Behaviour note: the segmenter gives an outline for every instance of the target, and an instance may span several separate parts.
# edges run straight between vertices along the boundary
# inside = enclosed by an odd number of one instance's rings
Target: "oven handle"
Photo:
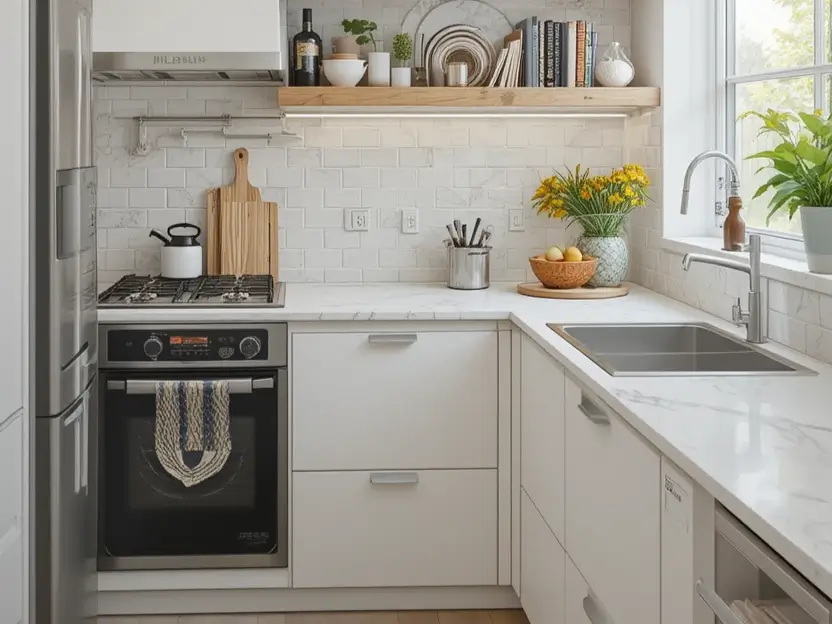
[[[129,395],[147,395],[156,393],[157,384],[166,382],[166,380],[130,380],[122,381],[108,380],[106,389],[115,391],[124,390]],[[274,389],[274,378],[268,378],[254,379],[250,378],[245,378],[241,379],[232,379],[224,380],[228,385],[229,394],[249,394],[258,389]]]

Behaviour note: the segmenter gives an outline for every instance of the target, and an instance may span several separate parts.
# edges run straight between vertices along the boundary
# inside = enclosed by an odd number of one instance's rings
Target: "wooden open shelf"
[[[650,87],[604,88],[496,88],[422,87],[404,88],[382,87],[286,87],[278,89],[278,105],[285,109],[293,109],[312,112],[312,109],[393,109],[399,111],[406,109],[487,109],[491,112],[531,110],[556,113],[634,113],[660,106],[660,88]]]

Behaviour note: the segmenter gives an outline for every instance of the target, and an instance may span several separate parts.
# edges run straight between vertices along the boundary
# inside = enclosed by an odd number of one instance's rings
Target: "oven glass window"
[[[109,557],[248,554],[275,554],[278,541],[278,476],[278,436],[277,378],[275,374],[273,388],[257,388],[250,393],[232,394],[230,400],[231,455],[219,473],[188,488],[163,468],[155,453],[155,394],[127,394],[124,389],[107,389],[107,383],[102,384],[104,413],[99,437],[102,462],[100,492],[100,556]],[[108,373],[108,380],[173,379],[187,378],[181,373],[141,373],[132,371],[121,375]],[[185,452],[184,463],[193,466],[199,462],[202,452]],[[212,376],[200,373],[199,379],[250,377],[226,372]]]

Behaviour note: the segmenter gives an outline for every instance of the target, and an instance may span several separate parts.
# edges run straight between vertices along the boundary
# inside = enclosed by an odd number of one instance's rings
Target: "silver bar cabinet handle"
[[[589,620],[592,624],[614,624],[612,620],[601,608],[591,593],[584,598],[582,603],[584,612]]]
[[[392,472],[390,473],[371,473],[370,478],[370,483],[377,485],[390,485],[417,484],[419,481],[419,477],[417,472]]]
[[[586,395],[582,394],[581,398],[581,402],[578,406],[578,408],[592,423],[600,425],[610,425],[610,418],[607,413],[595,405]]]
[[[414,344],[417,340],[417,334],[370,334],[368,338],[369,343],[376,344]]]
[[[721,598],[717,595],[715,591],[704,585],[701,579],[696,582],[695,588],[698,594],[713,612],[719,621],[723,624],[743,624],[742,620],[735,614]]]
[[[107,390],[123,390],[129,395],[141,395],[156,394],[157,383],[162,383],[166,380],[133,380],[121,381],[109,380],[107,383]],[[246,378],[244,379],[231,379],[227,380],[229,390],[229,394],[249,394],[256,390],[274,388],[274,378],[253,379]]]

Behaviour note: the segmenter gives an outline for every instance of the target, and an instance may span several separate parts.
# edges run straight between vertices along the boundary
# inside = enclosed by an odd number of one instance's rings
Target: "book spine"
[[[531,71],[531,81],[525,86],[538,87],[540,86],[540,45],[538,19],[537,17],[531,17],[531,28],[532,44],[530,50],[532,56]]]
[[[590,23],[586,23],[585,48],[586,46],[585,55],[584,82],[584,86],[588,87],[591,86],[590,78],[591,66],[591,51],[592,53],[591,42],[593,25]]]
[[[591,71],[590,78],[591,86],[595,86],[595,71],[597,60],[598,31],[593,31],[592,36],[592,58]]]
[[[559,57],[559,51],[558,49],[559,39],[556,34],[556,24],[550,20],[545,22],[545,44],[546,48],[545,53],[545,87],[556,87],[559,80],[559,76],[556,72],[556,61]]]
[[[545,20],[538,20],[537,28],[538,46],[538,74],[537,87],[544,87],[546,80],[546,43]]]
[[[575,87],[585,87],[586,33],[586,22],[580,21],[577,24],[576,46],[577,45],[576,70]]]
[[[568,57],[567,80],[566,86],[571,87],[575,87],[576,76],[577,48],[577,23],[573,21],[570,21],[568,27],[568,34],[567,53]]]
[[[567,77],[568,61],[566,49],[568,36],[568,29],[566,23],[560,22],[556,24],[557,50],[558,54],[557,61],[557,87],[566,87],[568,82]]]

